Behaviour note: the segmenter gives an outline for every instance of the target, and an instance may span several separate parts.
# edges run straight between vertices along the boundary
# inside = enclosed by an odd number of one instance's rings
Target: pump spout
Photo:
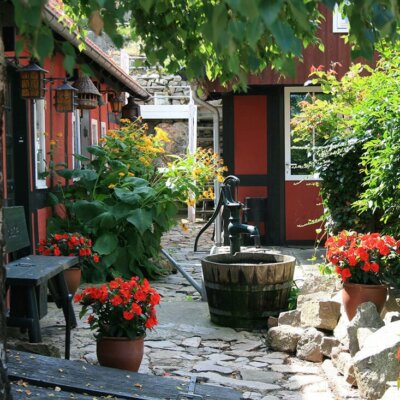
[[[240,251],[240,234],[248,234],[254,238],[254,243],[255,247],[260,247],[260,235],[257,227],[256,226],[239,223],[230,223],[228,227],[229,236],[230,240],[230,252],[232,255]]]

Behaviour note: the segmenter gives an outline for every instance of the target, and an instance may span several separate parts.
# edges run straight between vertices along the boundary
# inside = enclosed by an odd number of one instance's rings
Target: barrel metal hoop
[[[249,285],[242,285],[236,284],[229,287],[228,291],[255,292],[263,292],[274,291],[284,289],[291,289],[293,281],[286,281],[286,282],[279,284],[278,283],[270,285],[257,285],[253,284]],[[215,289],[221,289],[223,290],[227,287],[224,284],[207,281],[205,284],[206,288]]]

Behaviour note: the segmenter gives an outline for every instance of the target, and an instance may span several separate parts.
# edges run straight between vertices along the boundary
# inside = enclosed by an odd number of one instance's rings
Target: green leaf
[[[114,192],[117,198],[123,202],[128,204],[132,206],[139,206],[141,199],[139,195],[134,192],[124,188],[116,188],[115,187]]]
[[[100,228],[107,229],[113,229],[116,225],[117,222],[115,217],[110,210],[99,215],[92,220],[90,221],[90,225],[93,226],[99,226]]]
[[[40,58],[42,60],[47,57],[52,55],[52,54],[54,47],[54,41],[53,36],[51,31],[48,27],[44,26],[43,25],[38,33],[37,44],[37,51]]]
[[[22,52],[23,48],[24,50],[25,45],[24,41],[19,39],[19,40],[16,41],[15,47],[16,57],[19,57],[21,52]]]
[[[291,52],[296,55],[300,55],[302,50],[301,42],[295,35],[293,30],[288,23],[281,20],[276,20],[271,26],[271,31],[278,45],[281,49],[283,53],[287,53]]]
[[[282,4],[282,0],[269,0],[267,1],[263,1],[260,6],[260,12],[261,16],[264,21],[264,22],[268,28],[277,20]]]
[[[48,194],[49,200],[49,204],[53,206],[59,204],[60,202],[59,198],[53,193],[49,192]]]
[[[96,201],[91,202],[86,200],[79,200],[72,204],[72,209],[78,219],[80,219],[84,221],[88,221],[94,218],[100,214],[106,211],[106,208],[104,204],[100,202],[94,202]]]
[[[108,232],[107,232],[98,237],[93,247],[93,250],[97,252],[101,255],[106,255],[110,254],[117,248],[118,242],[118,238],[115,234]]]
[[[73,74],[73,70],[75,65],[75,61],[76,61],[74,56],[66,55],[65,54],[63,61],[63,65],[66,71],[71,75]]]
[[[80,170],[78,169],[79,170],[74,170],[73,175],[74,178],[79,178],[85,180],[89,182],[92,182],[97,180],[98,176],[97,172],[93,170],[87,169]]]
[[[88,146],[86,149],[88,153],[92,154],[99,157],[108,155],[107,154],[107,152],[105,150],[98,146]]]
[[[84,156],[79,154],[75,154],[73,155],[76,160],[85,162],[89,162],[90,160],[90,158]]]
[[[57,175],[58,175],[64,178],[65,179],[72,179],[72,178],[74,174],[75,170],[67,169],[56,170]]]
[[[135,226],[138,231],[142,234],[147,230],[152,228],[152,215],[151,211],[142,209],[136,209],[129,213],[129,215],[127,219],[128,222]]]

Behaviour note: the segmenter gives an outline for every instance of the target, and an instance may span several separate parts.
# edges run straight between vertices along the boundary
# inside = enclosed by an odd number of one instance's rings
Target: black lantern
[[[64,83],[55,89],[55,108],[57,112],[74,112],[76,105],[75,99],[76,101],[76,93],[78,90],[66,82],[68,81],[64,81]]]
[[[124,106],[122,108],[122,118],[129,119],[132,121],[134,121],[139,117],[140,113],[140,109],[138,105],[134,102],[134,99],[131,95],[128,99],[128,103]]]
[[[38,66],[32,59],[28,65],[19,69],[18,72],[20,73],[21,85],[21,97],[25,99],[41,99],[45,98],[45,73],[49,72]]]
[[[113,94],[109,100],[109,102],[111,106],[111,111],[114,113],[121,113],[123,107],[124,101],[124,96],[121,94]]]
[[[93,109],[99,106],[99,99],[101,95],[97,88],[88,76],[82,76],[74,83],[74,87],[78,90],[77,95],[78,98],[77,103],[77,109]]]

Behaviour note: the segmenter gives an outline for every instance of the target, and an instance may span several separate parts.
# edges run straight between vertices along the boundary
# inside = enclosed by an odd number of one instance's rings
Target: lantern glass
[[[123,99],[121,95],[113,95],[109,101],[111,106],[111,111],[114,113],[121,113],[123,105]]]
[[[55,89],[55,107],[57,112],[73,112],[75,108],[75,102],[77,89],[73,87],[66,82]]]
[[[20,74],[21,84],[21,97],[27,99],[43,99],[45,96],[45,73],[48,72],[36,64],[32,60],[28,65],[24,67],[19,70]]]

